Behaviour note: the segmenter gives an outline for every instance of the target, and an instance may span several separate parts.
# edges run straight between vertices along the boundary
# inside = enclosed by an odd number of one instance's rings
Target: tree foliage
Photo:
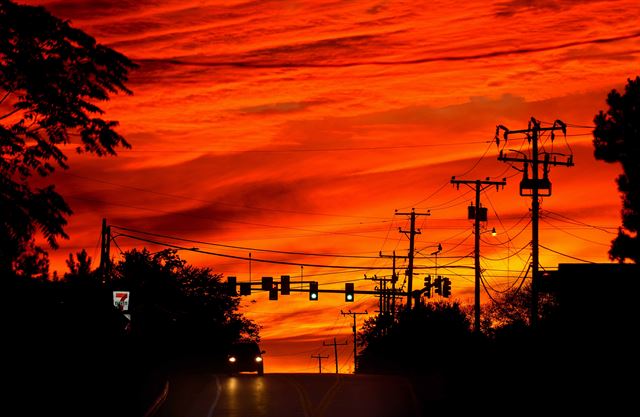
[[[467,316],[458,303],[452,303],[443,301],[418,306],[413,309],[400,312],[396,321],[390,324],[381,316],[367,320],[358,336],[360,343],[364,348],[359,355],[358,364],[358,372],[418,373],[436,369],[446,365],[443,361],[438,359],[438,354],[444,352],[453,355],[465,346],[471,337],[470,322]]]
[[[609,253],[610,259],[622,262],[629,259],[636,263],[640,263],[640,238],[638,234],[640,227],[640,75],[633,80],[629,79],[623,94],[614,89],[609,94],[606,101],[609,107],[606,112],[600,111],[594,118],[595,128],[593,132],[594,138],[595,158],[610,163],[620,162],[624,171],[616,180],[619,190],[623,195],[622,224],[617,236],[612,242]]]
[[[491,336],[501,333],[505,333],[524,330],[530,326],[531,298],[532,298],[531,285],[530,284],[519,287],[513,288],[498,295],[488,304],[484,308],[483,314],[482,329],[485,334]],[[558,308],[558,303],[555,296],[550,293],[539,293],[538,307],[538,319],[542,326],[554,319]]]
[[[237,311],[240,298],[228,295],[225,284],[221,283],[221,275],[213,273],[209,268],[200,268],[189,265],[177,255],[175,250],[169,249],[152,254],[146,250],[132,250],[124,253],[124,259],[114,266],[114,289],[131,291],[134,309],[131,313],[136,316],[141,337],[151,341],[158,338],[160,343],[167,344],[176,343],[176,348],[187,347],[195,351],[202,349],[213,351],[226,345],[242,337],[259,341],[259,327]]]
[[[58,238],[67,238],[64,227],[71,210],[53,186],[33,187],[33,176],[45,177],[53,173],[56,167],[68,169],[67,158],[61,147],[76,142],[78,152],[86,152],[98,155],[115,155],[117,146],[130,146],[116,130],[117,121],[102,119],[103,111],[96,103],[108,100],[111,94],[122,92],[132,94],[125,84],[128,74],[136,65],[123,55],[96,42],[94,38],[53,16],[43,8],[15,4],[8,0],[0,0],[0,266],[5,270],[16,269],[15,262],[22,252],[33,246],[33,237],[37,231],[41,232],[51,247],[56,248]],[[78,140],[72,140],[72,135],[77,135]]]

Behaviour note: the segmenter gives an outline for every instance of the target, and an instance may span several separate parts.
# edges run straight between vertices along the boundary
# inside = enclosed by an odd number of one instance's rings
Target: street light
[[[195,252],[199,251],[199,248],[197,247],[185,248],[173,248],[169,247],[171,248],[166,248],[162,250],[156,252],[150,253],[150,255],[154,255],[162,252],[168,249],[170,249],[176,251],[185,250]]]

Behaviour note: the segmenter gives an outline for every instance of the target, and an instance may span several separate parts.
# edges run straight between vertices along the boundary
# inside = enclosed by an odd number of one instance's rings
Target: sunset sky
[[[608,263],[607,250],[618,226],[621,201],[613,182],[621,167],[594,160],[590,126],[611,88],[623,89],[626,79],[640,74],[640,1],[519,0],[507,1],[339,1],[43,0],[26,2],[43,6],[140,64],[128,82],[134,96],[117,96],[104,106],[107,118],[120,121],[120,131],[134,147],[111,159],[74,155],[74,144],[67,147],[71,168],[51,177],[74,211],[66,230],[70,236],[52,256],[53,269],[64,272],[64,258],[84,247],[97,260],[101,218],[114,225],[173,237],[152,239],[222,254],[304,264],[304,278],[318,280],[322,288],[343,288],[345,281],[355,282],[357,289],[372,289],[375,284],[363,277],[390,275],[391,260],[274,253],[260,250],[377,257],[379,252],[407,255],[408,240],[397,228],[408,228],[408,217],[394,215],[394,210],[432,212],[417,221],[422,232],[416,240],[420,266],[435,267],[431,253],[442,243],[437,272],[452,278],[453,298],[469,304],[473,298],[473,270],[453,266],[473,266],[473,233],[465,214],[474,194],[466,187],[457,190],[448,182],[454,175],[461,179],[508,178],[504,191],[489,190],[481,196],[490,213],[485,231],[495,227],[499,235],[482,234],[484,278],[495,291],[516,285],[530,253],[529,199],[518,196],[522,174],[496,158],[500,148],[493,142],[496,124],[522,130],[532,116],[548,125],[558,118],[569,124],[567,137],[542,138],[546,150],[574,155],[575,167],[552,168],[553,195],[542,200],[541,263],[547,269],[576,259]],[[340,350],[341,371],[352,371],[351,319],[340,315],[340,309],[376,313],[377,298],[358,295],[355,303],[345,304],[341,295],[321,294],[319,302],[309,302],[306,294],[297,293],[274,302],[259,294],[243,299],[243,312],[261,324],[266,371],[313,372],[318,366],[310,354],[332,354],[322,365],[333,370],[333,351],[321,344],[334,338],[351,343]],[[185,260],[248,281],[249,262],[181,251]],[[288,274],[299,281],[302,267],[251,262],[251,279]],[[114,238],[120,249],[140,248],[146,243],[121,236]],[[504,148],[528,150],[527,141],[514,137]],[[381,268],[369,270],[321,268],[310,264]],[[414,283],[420,288],[425,273],[434,269],[421,269]],[[251,249],[239,249],[210,245],[203,242]],[[162,247],[146,244],[152,252]]]

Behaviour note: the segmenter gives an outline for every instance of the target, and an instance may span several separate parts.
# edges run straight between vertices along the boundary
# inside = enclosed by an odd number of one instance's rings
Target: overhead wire
[[[539,219],[544,223],[545,223],[553,227],[554,229],[573,237],[583,241],[602,246],[609,247],[610,243],[604,243],[585,238],[570,232],[568,230],[558,227],[549,221],[543,218]]]
[[[591,264],[595,264],[596,262],[591,261],[580,258],[570,255],[560,252],[540,244],[539,245],[540,247],[545,249],[549,251],[571,259],[577,260],[582,262]]]
[[[359,259],[380,259],[380,256],[369,256],[355,255],[337,254],[315,253],[292,251],[288,251],[269,249],[250,247],[223,244],[199,240],[184,238],[162,234],[143,231],[125,227],[115,225],[111,225],[111,227],[121,230],[157,237],[186,242],[233,249],[248,251],[262,252],[294,255],[320,257],[348,258]]]

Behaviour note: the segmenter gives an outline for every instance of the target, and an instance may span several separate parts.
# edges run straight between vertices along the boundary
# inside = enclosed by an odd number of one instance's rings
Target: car
[[[264,365],[262,355],[267,352],[260,350],[258,343],[251,341],[240,342],[234,343],[229,350],[227,357],[228,374],[233,374],[241,372],[257,372],[258,375],[264,375]]]

